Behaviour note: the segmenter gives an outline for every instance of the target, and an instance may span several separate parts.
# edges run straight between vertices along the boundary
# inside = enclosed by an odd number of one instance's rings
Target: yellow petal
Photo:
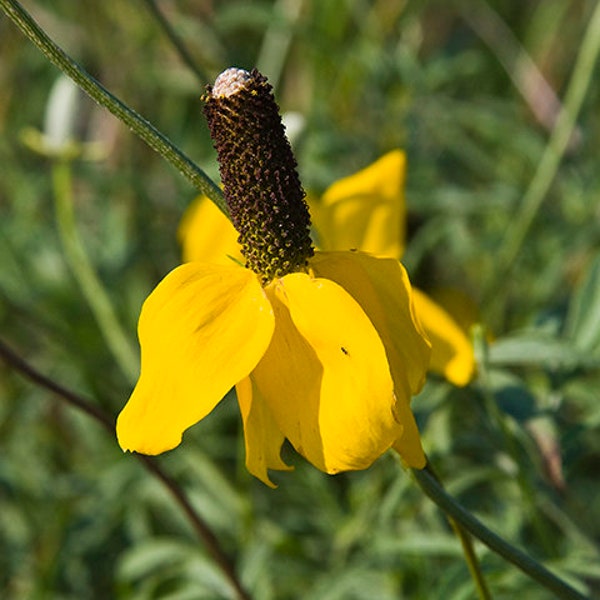
[[[231,257],[239,262],[244,263],[237,240],[239,236],[232,224],[213,202],[204,196],[199,196],[188,207],[181,221],[178,231],[178,238],[182,247],[183,262],[200,261],[231,265]]]
[[[402,426],[395,419],[393,385],[383,345],[373,326],[358,304],[339,285],[324,279],[314,279],[303,273],[293,273],[270,285],[266,290],[275,312],[276,326],[271,345],[253,373],[256,384],[268,403],[280,429],[298,451],[317,467],[328,473],[365,468],[390,447],[402,432]]]
[[[377,330],[386,350],[398,397],[407,399],[421,390],[425,380],[426,371],[430,358],[430,345],[424,332],[414,314],[412,289],[405,269],[396,259],[377,258],[361,252],[317,252],[310,262],[315,274],[337,282],[358,302]]]
[[[316,226],[321,238],[320,248],[328,250],[342,250],[359,249],[376,255],[397,258],[402,255],[404,248],[405,206],[404,190],[406,161],[404,152],[397,150],[393,150],[360,172],[336,182],[325,191],[315,219]]]
[[[431,370],[444,375],[453,385],[464,386],[468,384],[474,376],[475,368],[474,354],[472,345],[464,332],[447,312],[422,292],[413,288],[415,308],[418,317],[432,344]]]
[[[185,430],[208,414],[234,384],[246,377],[260,360],[269,344],[274,328],[274,319],[270,305],[254,273],[238,266],[222,266],[199,263],[189,263],[174,269],[154,290],[143,305],[138,328],[141,350],[141,375],[131,397],[119,416],[117,423],[117,437],[122,448],[148,454],[157,454],[177,446]]]
[[[246,459],[246,467],[250,473],[272,488],[276,487],[268,476],[268,469],[288,471],[294,469],[281,460],[280,452],[285,439],[278,426],[272,414],[268,405],[258,390],[251,377],[247,377],[236,385],[236,392],[244,426]]]
[[[399,420],[403,423],[404,427],[402,436],[394,443],[393,447],[400,455],[403,461],[408,467],[420,469],[424,468],[427,462],[421,443],[419,431],[413,415],[410,409],[408,402],[399,402],[397,405],[397,412]]]
[[[360,252],[319,252],[309,261],[315,273],[336,281],[359,303],[377,330],[384,345],[393,379],[396,398],[395,411],[397,420],[404,426],[404,432],[395,443],[395,447],[409,466],[420,467],[424,465],[425,459],[415,421],[410,409],[410,397],[419,391],[424,383],[430,356],[429,343],[414,314],[412,303],[412,290],[405,270],[396,259],[376,258]]]

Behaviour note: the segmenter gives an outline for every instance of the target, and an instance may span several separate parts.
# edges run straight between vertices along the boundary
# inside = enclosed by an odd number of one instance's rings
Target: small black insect
[[[342,353],[346,355],[349,355],[349,353],[347,349],[342,346],[341,349]]]

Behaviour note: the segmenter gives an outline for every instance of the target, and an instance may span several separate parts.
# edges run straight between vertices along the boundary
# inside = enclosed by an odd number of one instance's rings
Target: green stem
[[[472,539],[466,530],[450,515],[446,514],[448,521],[461,543],[465,560],[468,568],[477,590],[480,600],[491,600],[492,597],[480,567],[479,561],[475,552]],[[426,467],[431,475],[436,481],[441,488],[442,486],[441,482],[429,463]]]
[[[37,24],[25,9],[15,0],[0,0],[0,7],[30,41],[36,45],[54,65],[67,75],[93,99],[107,109],[164,158],[182,173],[192,185],[214,202],[224,214],[228,216],[228,211],[219,188],[207,175],[167,138],[145,119],[114,96],[67,55]]]
[[[109,349],[123,372],[130,382],[135,382],[139,372],[139,365],[136,352],[129,342],[129,337],[125,335],[113,309],[111,302],[89,259],[81,239],[78,234],[73,207],[71,164],[67,159],[59,159],[54,162],[52,171],[54,192],[56,220],[62,245],[67,262],[95,318]]]
[[[463,550],[463,554],[468,568],[475,585],[480,600],[492,600],[492,597],[480,567],[479,561],[475,553],[472,538],[457,521],[450,517],[447,517],[452,528],[459,539]]]
[[[498,252],[496,264],[486,295],[489,301],[497,295],[498,287],[503,284],[515,261],[553,181],[561,161],[567,149],[576,126],[576,121],[588,89],[600,51],[600,2],[596,4],[583,39],[565,97],[563,108],[560,112],[548,143],[542,156],[535,174],[524,196],[517,215],[513,218]]]
[[[510,544],[486,527],[442,488],[435,476],[427,465],[423,470],[412,469],[413,474],[417,482],[423,491],[446,515],[451,517],[472,535],[498,554],[550,591],[554,593],[556,597],[565,600],[585,600],[586,597],[525,553]]]

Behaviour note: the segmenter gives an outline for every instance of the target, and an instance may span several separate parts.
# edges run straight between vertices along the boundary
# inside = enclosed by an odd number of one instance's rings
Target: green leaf
[[[553,336],[532,331],[496,340],[489,348],[489,361],[492,366],[540,366],[550,368],[572,368],[578,359],[577,355],[569,344],[564,341]]]
[[[180,564],[190,554],[190,547],[176,540],[168,539],[155,539],[143,542],[134,547],[123,556],[120,566],[120,575],[122,579],[130,581],[141,579],[153,573],[160,569],[164,569],[169,566]]]

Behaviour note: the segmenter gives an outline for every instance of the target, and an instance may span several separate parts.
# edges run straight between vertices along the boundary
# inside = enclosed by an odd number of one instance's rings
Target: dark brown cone
[[[240,234],[238,239],[248,267],[261,276],[264,283],[292,272],[305,270],[308,260],[314,253],[309,233],[310,217],[296,169],[296,163],[280,117],[278,108],[267,80],[255,69],[250,73],[240,69],[228,69],[217,78],[214,85],[207,88],[204,110],[213,142],[217,151],[225,198],[235,227]]]

